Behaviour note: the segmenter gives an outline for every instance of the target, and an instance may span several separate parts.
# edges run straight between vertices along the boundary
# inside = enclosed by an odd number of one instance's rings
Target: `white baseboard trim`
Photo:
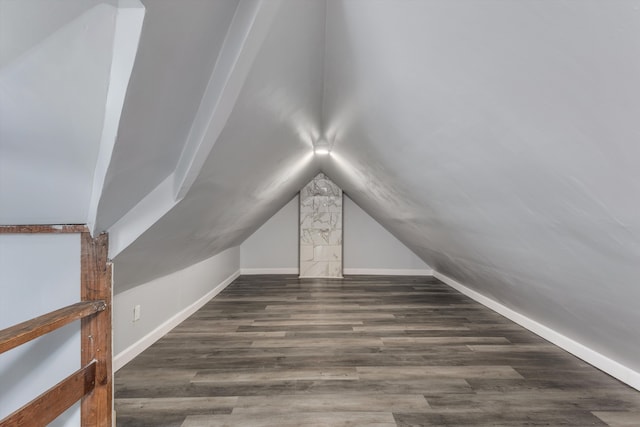
[[[560,333],[503,305],[502,304],[475,291],[447,276],[434,270],[434,277],[492,310],[506,317],[532,332],[560,347],[577,357],[623,382],[640,391],[640,373],[635,371]]]
[[[253,275],[274,274],[299,274],[299,268],[241,268],[239,272],[243,275]]]
[[[381,269],[359,268],[344,268],[343,273],[347,275],[377,275],[400,276],[432,276],[435,272],[431,269]]]
[[[182,322],[198,310],[223,290],[237,278],[240,276],[240,270],[238,270],[202,297],[170,318],[139,340],[121,352],[114,356],[113,363],[113,372],[118,370]]]
[[[433,276],[433,270],[429,269],[381,269],[359,268],[344,268],[343,273],[349,275],[373,275],[420,276]],[[299,268],[242,268],[239,272],[243,275],[293,274],[299,274]]]

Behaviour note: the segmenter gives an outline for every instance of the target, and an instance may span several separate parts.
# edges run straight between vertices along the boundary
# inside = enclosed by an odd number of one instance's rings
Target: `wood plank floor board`
[[[510,409],[498,412],[476,412],[443,414],[439,413],[426,414],[422,413],[394,413],[397,426],[407,427],[430,426],[463,426],[486,427],[548,426],[571,426],[575,427],[598,426],[608,426],[604,422],[589,412],[582,411],[556,412],[552,413],[531,411],[517,412]]]
[[[290,275],[270,276],[241,276],[209,303],[116,373],[115,390],[118,427],[291,426],[582,426],[596,425],[640,426],[640,393],[630,388],[431,277],[348,276],[341,280],[300,279]]]
[[[608,411],[597,411],[592,413],[600,419],[605,422],[610,426],[615,427],[638,427],[640,418],[640,411],[632,412]]]
[[[257,414],[265,413],[308,412],[371,412],[373,407],[378,412],[430,412],[429,404],[423,395],[417,394],[372,395],[334,394],[328,394],[320,395],[314,394],[312,395],[289,395],[267,396],[248,396],[239,398],[233,410],[233,414],[246,414],[250,413]]]
[[[287,381],[310,380],[358,380],[359,376],[358,371],[354,368],[343,368],[307,369],[303,370],[289,369],[258,369],[255,368],[242,370],[237,369],[230,372],[226,370],[222,372],[216,371],[212,372],[208,371],[201,371],[191,379],[192,383],[202,382],[217,383],[225,382],[264,381]]]
[[[265,427],[269,426],[290,427],[351,427],[356,426],[379,427],[396,427],[392,412],[375,412],[328,412],[320,413],[316,412],[306,413],[301,412],[291,413],[281,413],[269,414],[268,418],[261,414],[237,414],[217,416],[189,416],[181,427]]]
[[[121,398],[119,401],[119,406],[122,411],[139,414],[143,413],[175,415],[177,413],[181,413],[185,416],[191,414],[230,414],[234,407],[238,406],[238,397],[228,397],[208,396],[206,397],[194,397],[187,399],[177,397],[165,398]]]

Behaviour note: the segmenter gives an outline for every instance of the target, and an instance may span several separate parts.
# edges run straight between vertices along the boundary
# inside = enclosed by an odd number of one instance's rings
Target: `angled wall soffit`
[[[192,125],[188,138],[175,170],[150,193],[120,219],[108,230],[111,235],[111,243],[109,257],[113,258],[128,246],[183,199],[195,181],[228,119],[231,113],[248,74],[281,4],[280,0],[269,1],[261,0],[242,0],[239,4],[228,31],[220,53]]]
[[[95,226],[99,203],[108,169],[112,156],[127,90],[134,64],[140,40],[145,12],[144,5],[138,0],[120,0],[118,6],[115,30],[113,52],[102,132],[93,180],[87,223],[92,233],[96,233]]]

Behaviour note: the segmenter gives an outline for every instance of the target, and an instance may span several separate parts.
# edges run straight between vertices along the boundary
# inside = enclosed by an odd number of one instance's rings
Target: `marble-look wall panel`
[[[343,263],[342,237],[343,211],[343,197],[342,190],[322,173],[320,173],[300,191],[300,277],[342,277]]]

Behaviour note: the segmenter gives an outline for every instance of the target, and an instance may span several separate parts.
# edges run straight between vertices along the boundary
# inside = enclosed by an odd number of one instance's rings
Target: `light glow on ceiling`
[[[314,143],[314,154],[323,156],[325,155],[329,155],[331,151],[331,146],[329,142],[325,139],[321,138]]]

